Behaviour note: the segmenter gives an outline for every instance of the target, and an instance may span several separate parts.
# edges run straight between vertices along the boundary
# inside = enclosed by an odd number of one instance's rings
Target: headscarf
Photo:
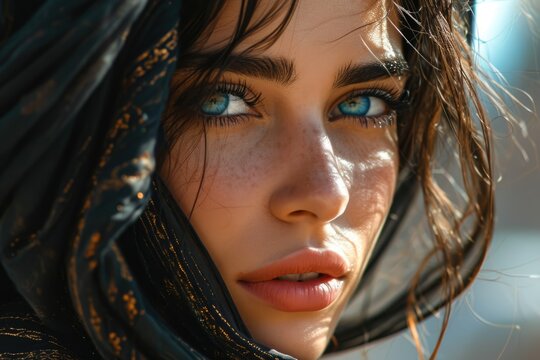
[[[176,66],[178,22],[190,14],[180,14],[181,0],[33,0],[19,6],[13,1],[2,4],[0,47],[0,227],[2,299],[0,311],[0,350],[9,356],[62,358],[196,359],[216,358],[288,359],[292,358],[254,341],[239,315],[221,277],[204,246],[161,180],[154,173],[156,143],[160,137],[160,120],[167,101],[170,80]],[[404,295],[400,295],[379,301],[375,310],[355,311],[359,304],[365,309],[365,302],[354,300],[338,326],[330,351],[342,350],[395,333],[405,327]],[[396,237],[395,233],[415,193],[415,178],[409,170],[403,170],[393,206],[356,297],[362,297],[376,281],[377,265]],[[445,302],[439,298],[436,307]]]

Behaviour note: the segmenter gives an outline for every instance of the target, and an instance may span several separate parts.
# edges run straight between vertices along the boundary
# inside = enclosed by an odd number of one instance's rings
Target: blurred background
[[[479,0],[476,5],[475,46],[479,55],[478,60],[488,74],[505,77],[507,83],[506,87],[531,111],[518,107],[513,109],[522,123],[518,126],[509,126],[504,120],[494,118],[493,122],[496,134],[496,150],[498,183],[496,193],[496,228],[492,246],[482,270],[474,285],[454,303],[451,319],[438,359],[445,360],[540,360],[540,125],[539,110],[535,108],[533,102],[540,108],[540,0]],[[418,355],[407,331],[356,351],[325,358],[329,360],[349,360],[356,359],[379,360],[402,360],[417,359]],[[441,322],[439,318],[432,317],[420,326],[426,350],[425,354],[428,359],[439,332]],[[529,15],[535,13],[532,20]]]

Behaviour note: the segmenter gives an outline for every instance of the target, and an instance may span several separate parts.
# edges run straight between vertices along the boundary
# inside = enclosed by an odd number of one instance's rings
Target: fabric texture
[[[18,7],[14,1],[2,2],[0,25],[0,245],[2,294],[0,312],[0,358],[80,358],[179,359],[228,358],[287,359],[291,357],[254,342],[239,316],[220,276],[203,245],[161,181],[154,175],[156,142],[159,137],[161,116],[166,104],[170,79],[176,67],[178,22],[190,14],[181,14],[181,0],[45,0],[28,2]],[[328,352],[342,350],[393,334],[405,327],[404,293],[379,301],[383,308],[345,313]],[[393,207],[363,281],[356,292],[359,297],[376,282],[377,265],[396,239],[396,231],[415,194],[415,177],[405,169],[402,173]],[[435,308],[445,301],[434,297]]]
[[[102,357],[142,358],[142,353],[165,354],[164,358],[181,358],[191,350],[178,339],[163,331],[163,324],[149,313],[143,316],[144,300],[115,243],[116,238],[142,211],[147,200],[154,163],[153,153],[161,115],[167,97],[169,80],[175,68],[176,50],[176,31],[180,5],[178,1],[65,1],[51,0],[37,4],[25,23],[4,41],[0,50],[0,158],[4,165],[0,173],[0,233],[2,266],[20,295],[44,324],[78,349],[81,336],[73,336],[73,326],[81,322],[81,331],[88,335]]]

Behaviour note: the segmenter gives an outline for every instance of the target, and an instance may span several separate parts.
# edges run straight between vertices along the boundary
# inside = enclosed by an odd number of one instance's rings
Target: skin
[[[161,174],[182,209],[188,214],[193,209],[191,221],[217,266],[246,325],[255,339],[268,346],[301,359],[314,359],[320,356],[330,340],[340,315],[360,279],[390,206],[394,191],[398,168],[396,124],[378,128],[370,125],[366,127],[351,119],[329,120],[330,115],[347,94],[356,89],[403,89],[405,78],[391,77],[335,88],[334,79],[340,68],[350,63],[366,63],[401,55],[403,42],[393,25],[398,23],[396,14],[379,1],[342,1],[310,0],[301,1],[290,24],[277,42],[260,54],[267,56],[282,57],[295,61],[295,81],[287,85],[268,80],[229,73],[224,74],[223,81],[244,81],[251,91],[262,94],[262,100],[242,122],[224,127],[210,125],[204,138],[197,129],[188,130],[176,143],[166,161]],[[309,247],[335,250],[344,256],[350,266],[343,291],[331,305],[319,311],[291,312],[276,310],[241,287],[238,282],[242,275],[258,269],[301,249]],[[226,4],[213,31],[198,45],[201,52],[210,51],[223,44],[235,24],[239,1]],[[237,51],[257,40],[256,36],[246,40]],[[206,145],[206,170],[203,177],[204,146]],[[182,71],[175,78],[182,81]]]

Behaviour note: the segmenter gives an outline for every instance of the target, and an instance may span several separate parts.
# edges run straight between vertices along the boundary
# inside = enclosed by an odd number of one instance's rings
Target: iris
[[[230,101],[229,96],[231,95],[224,93],[216,93],[212,97],[208,98],[202,105],[201,108],[202,112],[206,115],[220,115],[224,113],[227,109]]]
[[[340,103],[337,108],[345,115],[360,116],[365,116],[369,111],[371,106],[371,102],[369,96],[356,96]]]

